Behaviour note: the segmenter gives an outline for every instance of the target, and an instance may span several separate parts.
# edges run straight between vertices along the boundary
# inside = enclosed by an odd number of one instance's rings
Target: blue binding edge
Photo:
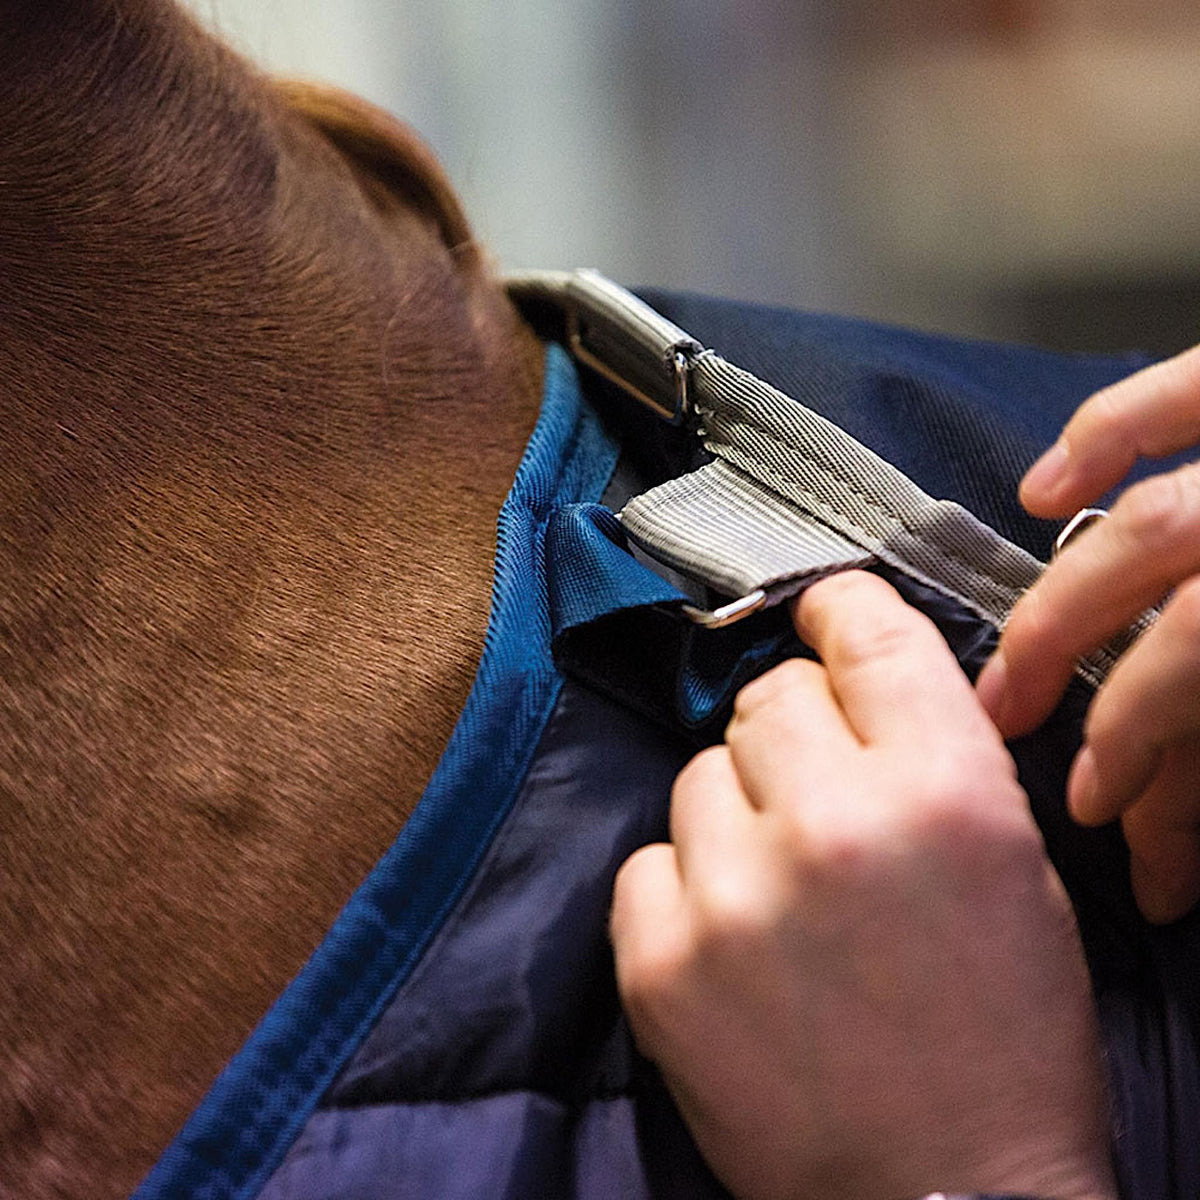
[[[564,503],[598,500],[616,465],[618,448],[583,401],[574,367],[561,347],[548,347],[541,413],[499,517],[492,608],[480,668],[447,748],[413,816],[338,917],[328,935],[213,1084],[207,1095],[135,1193],[135,1200],[160,1200],[167,1197],[253,1197],[270,1177],[336,1075],[357,1048],[459,898],[513,802],[562,684],[550,654],[550,620],[543,567],[544,528],[552,513]]]

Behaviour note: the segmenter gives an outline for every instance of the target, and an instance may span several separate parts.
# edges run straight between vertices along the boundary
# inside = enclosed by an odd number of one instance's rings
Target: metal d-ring
[[[1082,509],[1073,516],[1058,535],[1055,540],[1051,557],[1052,561],[1082,532],[1100,520],[1109,516],[1108,510],[1099,508],[1089,507]]]
[[[732,624],[764,608],[767,599],[766,592],[761,588],[723,606],[710,610],[706,610],[690,604],[682,604],[682,611],[692,622],[706,629],[719,629]]]

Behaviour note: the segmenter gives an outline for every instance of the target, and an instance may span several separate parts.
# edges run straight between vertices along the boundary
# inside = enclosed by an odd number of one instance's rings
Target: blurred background
[[[1023,340],[1057,348],[1173,351],[1200,340],[1200,6],[1192,0],[651,0],[342,0],[191,0],[199,16],[273,69],[338,82],[403,116],[432,143],[464,198],[479,233],[506,266],[596,266],[619,280],[861,315],[960,334]]]

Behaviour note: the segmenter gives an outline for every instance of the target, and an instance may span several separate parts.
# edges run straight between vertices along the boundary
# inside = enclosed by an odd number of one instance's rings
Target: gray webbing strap
[[[566,310],[569,345],[591,366],[604,354],[603,373],[671,421],[692,415],[714,462],[630,500],[619,516],[630,538],[652,557],[730,596],[762,592],[768,604],[798,591],[825,574],[878,561],[950,596],[1000,629],[1019,597],[1037,579],[1044,565],[955,503],[931,498],[901,472],[816,412],[707,350],[632,295],[592,272],[524,274],[509,281],[514,298],[556,303]],[[1119,648],[1115,644],[1078,663],[1078,674],[1097,686],[1109,672]],[[611,355],[612,342],[621,341],[620,355]]]
[[[858,544],[831,525],[797,517],[795,506],[754,478],[719,460],[703,468],[665,483],[629,501],[619,516],[630,538],[656,558],[726,595],[743,596],[759,590],[771,593],[781,586],[785,595],[797,589],[789,585],[801,574],[807,583],[835,571],[870,565],[875,560],[870,550]]]

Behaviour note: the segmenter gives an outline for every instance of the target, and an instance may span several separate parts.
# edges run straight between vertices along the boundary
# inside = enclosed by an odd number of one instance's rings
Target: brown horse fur
[[[495,517],[536,412],[542,354],[488,273],[451,191],[427,150],[391,119],[346,96],[271,84],[163,0],[0,0],[0,999],[0,1196],[115,1197],[133,1188],[413,809],[467,693],[485,633]]]

